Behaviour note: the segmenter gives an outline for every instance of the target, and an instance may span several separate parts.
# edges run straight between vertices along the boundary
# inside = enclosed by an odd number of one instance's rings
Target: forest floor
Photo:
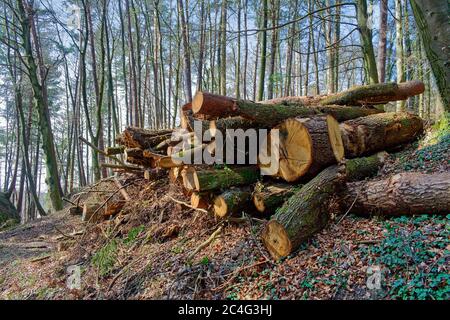
[[[151,182],[130,177],[131,186],[126,189],[134,201],[127,203],[120,215],[109,221],[88,225],[63,210],[38,221],[0,232],[0,299],[299,299],[450,299],[450,277],[449,273],[450,251],[450,215],[383,218],[377,217],[335,216],[332,223],[290,256],[278,262],[273,262],[257,236],[263,225],[260,220],[245,218],[238,223],[223,223],[208,215],[176,203],[173,199],[188,201],[180,189],[171,185],[164,179]],[[390,160],[373,179],[381,179],[402,171],[441,172],[450,171],[450,132],[447,123],[435,127],[418,141],[393,154]],[[82,197],[105,196],[118,189],[111,180],[106,180],[88,189]],[[79,287],[69,289],[67,285],[68,269],[72,266],[79,267],[81,283]],[[219,236],[190,259],[189,255],[214,233],[220,226],[222,230]]]

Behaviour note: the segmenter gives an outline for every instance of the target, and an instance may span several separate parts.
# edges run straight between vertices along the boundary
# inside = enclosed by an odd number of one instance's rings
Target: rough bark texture
[[[260,176],[258,167],[254,166],[248,167],[238,167],[221,169],[201,170],[188,170],[186,173],[186,178],[192,182],[185,184],[185,187],[190,190],[203,191],[228,188],[233,186],[249,184],[256,182]]]
[[[154,167],[155,163],[155,162],[152,158],[148,157],[144,157],[144,154],[142,149],[138,148],[127,148],[125,151],[125,158],[127,162],[132,164],[145,166],[148,167]]]
[[[276,213],[265,227],[262,233],[262,240],[272,256],[276,259],[289,255],[292,251],[296,250],[301,243],[323,228],[329,220],[329,205],[332,200],[343,188],[347,180],[352,180],[362,178],[366,175],[370,175],[375,174],[378,169],[384,162],[386,158],[385,153],[380,153],[369,157],[357,159],[348,160],[345,165],[334,165],[325,169],[291,196]]]
[[[430,174],[412,173],[401,173],[393,176],[387,179],[366,182],[364,181],[348,183],[343,201],[346,203],[355,203],[351,208],[350,212],[357,214],[367,215],[371,214],[389,216],[425,214],[450,214],[450,173],[445,173]]]
[[[200,115],[205,118],[211,119],[233,117],[239,116],[252,121],[260,127],[271,128],[289,118],[298,117],[310,117],[315,115],[330,114],[334,116],[338,121],[342,121],[380,112],[382,112],[371,108],[366,108],[334,106],[305,106],[294,104],[263,104],[245,100],[238,100],[233,98],[206,93],[197,92],[193,102],[193,111],[196,117]]]
[[[135,127],[127,127],[120,136],[115,139],[117,143],[128,148],[133,148],[148,149],[154,147],[163,141],[171,137],[173,130],[169,129],[155,130],[144,129]]]
[[[251,190],[248,186],[243,188],[233,188],[224,192],[218,196],[214,197],[214,212],[216,216],[223,218],[231,216],[240,214],[245,208],[248,208],[251,201]]]
[[[286,200],[294,194],[295,190],[301,186],[295,186],[288,184],[284,184],[278,183],[276,184],[257,184],[254,192],[252,198],[257,211],[265,215],[270,215],[274,213],[276,209],[282,205]]]
[[[125,147],[123,146],[120,146],[116,147],[106,147],[105,150],[104,149],[106,155],[115,155],[124,153],[125,149]]]
[[[6,194],[2,192],[0,192],[0,224],[2,224],[7,221],[10,220],[15,220],[13,221],[18,222],[20,221],[20,217],[16,209],[12,203],[10,201]]]
[[[407,113],[381,113],[344,122],[340,124],[342,139],[344,144],[345,156],[349,158],[363,155],[390,148],[413,141],[423,131],[423,123],[420,117]]]
[[[301,243],[326,226],[329,219],[328,209],[330,201],[337,192],[339,187],[344,183],[344,175],[339,173],[341,167],[334,165],[324,170],[312,180],[306,184],[290,198],[284,204],[271,219],[262,232],[262,239],[266,247],[274,258],[278,259],[286,256],[298,248]]]
[[[418,32],[421,37],[425,52],[430,63],[443,104],[446,111],[450,113],[450,55],[449,42],[450,36],[449,13],[450,6],[448,1],[436,0],[411,0],[410,3],[418,28]]]
[[[350,89],[334,95],[328,96],[319,102],[323,105],[369,105],[384,104],[393,101],[404,100],[409,97],[423,93],[425,89],[424,84],[420,81],[415,80],[397,84],[393,83],[374,84],[361,86],[356,86]]]

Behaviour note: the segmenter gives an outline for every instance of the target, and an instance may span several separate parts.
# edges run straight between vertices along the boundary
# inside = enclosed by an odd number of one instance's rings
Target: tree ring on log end
[[[223,196],[218,196],[214,198],[214,211],[215,215],[221,218],[225,217],[227,215],[228,211],[228,206]]]
[[[275,220],[270,220],[262,232],[262,239],[266,247],[274,259],[278,260],[278,259],[288,256],[291,252],[292,247],[291,242],[284,228],[280,223]]]
[[[198,91],[195,95],[192,101],[192,110],[194,114],[198,113],[200,110],[203,104],[203,93],[200,91]]]
[[[256,193],[253,197],[253,202],[256,208],[259,212],[264,212],[266,209],[266,207],[264,202],[264,198],[261,196],[257,194]]]
[[[333,116],[327,115],[326,119],[328,128],[329,136],[331,147],[335,156],[337,161],[339,162],[343,159],[344,155],[344,148],[340,129],[339,124],[335,118]]]
[[[279,164],[279,170],[278,175],[284,178],[287,182],[291,182],[295,181],[306,173],[310,167],[313,161],[312,154],[313,154],[312,149],[313,146],[311,138],[306,127],[300,122],[295,119],[288,119],[278,127],[280,135],[279,152],[280,157]]]

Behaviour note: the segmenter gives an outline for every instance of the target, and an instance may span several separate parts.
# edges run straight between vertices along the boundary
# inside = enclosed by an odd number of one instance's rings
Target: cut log
[[[165,172],[159,168],[155,168],[151,169],[148,169],[144,171],[144,179],[151,181],[157,180],[162,178],[166,176]]]
[[[181,177],[181,170],[183,170],[179,167],[172,167],[174,168],[170,168],[169,171],[168,175],[169,177],[169,181],[173,184],[177,183],[178,182],[180,177]]]
[[[390,216],[428,214],[450,214],[450,172],[430,174],[412,173],[401,173],[386,179],[375,181],[364,181],[348,183],[342,203],[354,203],[350,210],[351,213],[366,215],[372,214],[377,215]]]
[[[123,146],[119,146],[115,147],[106,147],[105,150],[105,154],[108,155],[112,155],[123,154],[125,150],[125,147]]]
[[[211,120],[219,118],[235,117],[238,116],[254,122],[258,126],[267,128],[271,128],[289,118],[298,117],[309,117],[324,114],[332,114],[337,119],[341,121],[376,113],[383,112],[373,108],[346,107],[336,106],[321,106],[319,107],[295,105],[273,105],[257,103],[245,100],[239,100],[228,97],[205,93],[199,91],[194,98],[192,106],[192,110],[195,116],[201,115],[202,117],[206,117]]]
[[[346,158],[357,157],[363,155],[370,154],[377,151],[384,150],[406,143],[413,141],[423,131],[423,122],[420,117],[409,113],[383,113],[346,121],[340,124],[342,139],[345,151]]]
[[[375,171],[383,164],[385,157],[377,154],[370,157],[358,159],[358,166],[355,159],[347,161],[346,165],[334,165],[325,169],[291,196],[277,212],[268,223],[262,232],[262,239],[266,247],[272,256],[276,259],[286,256],[298,248],[300,244],[322,229],[327,223],[329,219],[329,207],[332,200],[345,186],[345,181],[349,178],[362,177],[362,172],[371,173]]]
[[[180,151],[176,153],[172,153],[170,156],[166,156],[162,157],[158,160],[157,165],[161,168],[165,168],[167,169],[175,167],[180,167],[186,165],[194,164],[197,158],[200,162],[203,158],[203,152],[213,153],[215,146],[215,142],[211,142],[210,144],[202,144],[188,150]]]
[[[232,188],[215,197],[213,206],[215,215],[221,218],[223,218],[239,214],[246,208],[250,207],[251,199],[251,187],[245,187],[243,188]]]
[[[222,169],[197,170],[191,167],[182,173],[185,188],[201,192],[206,191],[220,189],[225,189],[234,186],[250,184],[256,182],[260,176],[258,167],[254,166],[249,166],[247,167],[230,167]]]
[[[223,137],[225,137],[227,130],[236,130],[241,129],[245,131],[249,129],[258,129],[263,127],[257,125],[259,124],[252,121],[245,119],[241,117],[230,117],[232,118],[227,118],[210,121],[209,126],[211,137],[215,137],[217,130],[221,132]]]
[[[279,130],[279,145],[275,144],[275,148],[274,153],[278,151],[279,155],[272,155],[272,144],[269,136],[267,146],[267,150],[261,150],[259,157],[261,163],[260,167],[263,174],[281,177],[288,182],[293,182],[305,176],[312,177],[322,169],[332,164],[340,162],[344,155],[344,151],[338,122],[330,115],[307,118],[295,118],[286,120],[273,129]],[[274,167],[270,160],[277,161],[279,160],[279,168],[276,174],[269,172]]]
[[[125,165],[120,165],[108,163],[100,163],[101,167],[103,167],[117,170],[122,171],[131,172],[142,171],[142,169],[141,168],[137,166]]]
[[[425,89],[424,84],[420,81],[415,80],[401,83],[387,83],[356,86],[346,91],[325,97],[319,102],[323,105],[369,105],[384,104],[392,101],[405,100],[409,97],[423,93]]]
[[[182,141],[187,141],[192,138],[194,137],[194,132],[182,133],[177,133],[177,131],[174,131],[171,137],[163,141],[153,148],[157,151],[161,151],[169,147],[177,144],[181,142]]]
[[[173,130],[169,129],[156,130],[152,130],[134,127],[128,127],[123,131],[124,132],[115,139],[117,143],[128,148],[133,148],[148,149],[154,147],[163,141],[171,137]]]
[[[265,215],[270,215],[274,213],[276,209],[282,205],[289,197],[293,195],[295,189],[297,189],[301,186],[295,186],[288,184],[283,184],[279,183],[273,184],[262,184],[258,183],[255,188],[252,198],[257,211]]]
[[[193,208],[200,209],[206,209],[210,206],[211,200],[211,195],[208,193],[203,193],[193,192],[191,195],[190,201]]]
[[[138,148],[129,148],[125,149],[125,158],[127,162],[133,164],[148,167],[154,167],[155,163],[155,162],[152,158],[144,157],[144,154],[142,149]]]
[[[272,105],[279,104],[289,105],[291,104],[295,105],[308,106],[312,106],[319,105],[321,100],[329,96],[326,94],[321,94],[323,95],[309,96],[291,96],[276,98],[262,101],[259,103],[264,104]]]

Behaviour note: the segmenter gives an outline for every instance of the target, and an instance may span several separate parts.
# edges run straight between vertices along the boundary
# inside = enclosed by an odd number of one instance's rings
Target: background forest
[[[359,84],[383,82],[401,82],[413,79],[423,80],[426,90],[422,95],[385,107],[399,111],[410,111],[433,123],[449,110],[448,71],[441,56],[436,57],[434,43],[440,39],[448,40],[449,30],[430,29],[435,19],[424,16],[427,9],[440,7],[446,1],[367,0],[347,1],[335,0],[135,0],[70,1],[50,0],[3,0],[0,4],[0,201],[3,205],[14,206],[23,223],[43,215],[50,210],[62,209],[62,197],[110,174],[99,164],[107,161],[84,141],[102,150],[107,146],[113,146],[115,136],[127,126],[154,128],[171,128],[178,125],[180,107],[191,100],[196,90],[200,90],[257,101],[286,96],[302,96],[338,92]]]

